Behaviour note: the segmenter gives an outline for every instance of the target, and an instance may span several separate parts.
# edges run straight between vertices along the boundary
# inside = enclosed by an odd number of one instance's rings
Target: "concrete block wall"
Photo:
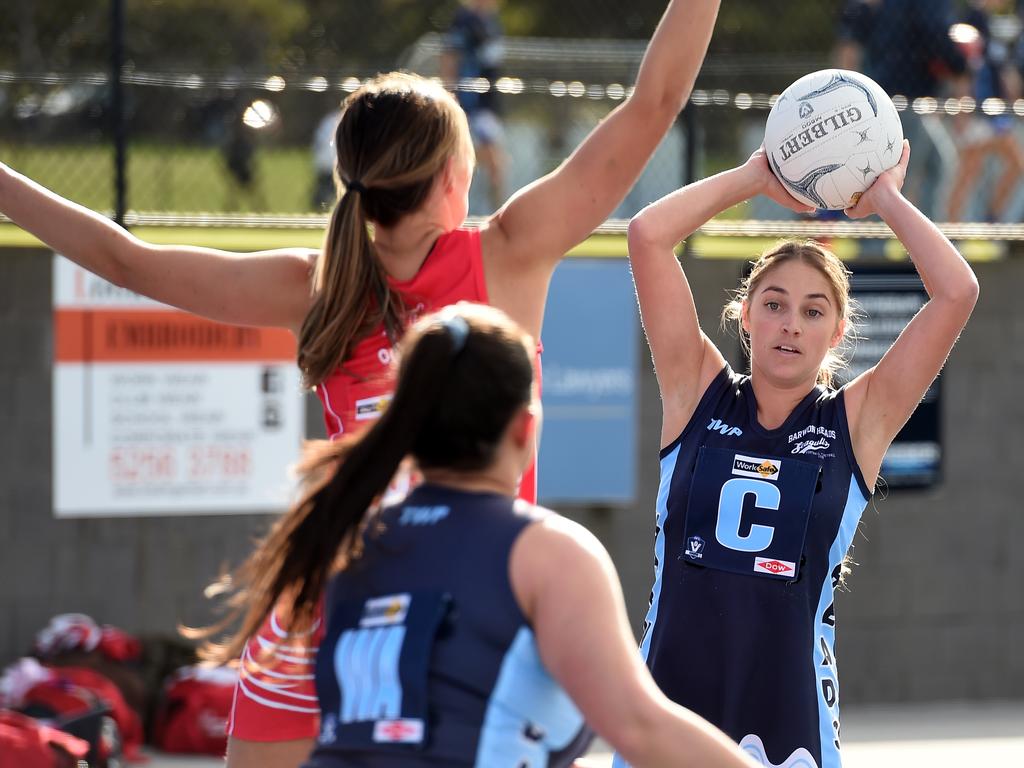
[[[1011,259],[976,265],[982,288],[982,301],[946,368],[942,410],[945,458],[943,484],[928,491],[893,491],[867,508],[853,554],[857,567],[837,602],[839,662],[844,703],[1010,698],[1024,698],[1024,551],[1024,515],[1020,510],[1019,478],[1024,475],[1024,453],[1016,442],[1024,423],[1024,401],[1018,393],[1024,367],[1024,307],[1016,287],[1024,281],[1024,260]],[[215,617],[201,592],[223,565],[239,562],[271,518],[261,515],[56,520],[53,516],[50,472],[52,323],[51,260],[47,251],[26,249],[0,251],[0,650],[0,666],[26,651],[35,632],[56,612],[79,611],[137,633],[172,633],[177,622],[200,623]],[[632,624],[639,632],[652,582],[654,507],[657,487],[660,402],[646,345],[642,344],[637,501],[631,508],[563,510],[592,528],[610,550],[620,572]],[[738,365],[736,339],[719,333],[718,312],[742,272],[742,261],[690,260],[686,263],[704,328]],[[307,410],[312,434],[320,434],[319,408],[312,399]]]

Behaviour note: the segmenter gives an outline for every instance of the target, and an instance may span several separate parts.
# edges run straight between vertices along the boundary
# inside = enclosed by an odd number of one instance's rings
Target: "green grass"
[[[256,150],[255,179],[252,190],[243,189],[233,182],[218,148],[178,145],[134,144],[128,150],[127,192],[130,209],[142,211],[208,212],[272,211],[276,213],[304,213],[312,210],[310,201],[314,179],[309,152],[304,148],[260,148]],[[92,145],[65,145],[39,146],[0,142],[0,160],[56,192],[89,208],[107,210],[114,208],[113,168],[113,147]]]
[[[253,190],[246,190],[233,183],[219,148],[179,144],[136,144],[129,145],[127,189],[129,208],[137,211],[190,212],[244,212],[307,213],[313,211],[311,200],[314,178],[309,150],[303,147],[259,147],[255,154],[256,174]],[[113,182],[114,152],[110,145],[83,144],[33,145],[0,140],[0,160],[61,195],[92,209],[112,211],[115,203]],[[729,158],[707,157],[704,171],[709,175],[730,166]],[[719,218],[732,220],[746,218],[748,205],[744,203],[720,214]]]
[[[305,148],[260,148],[256,154],[256,192],[249,194],[233,185],[217,148],[149,144],[131,146],[129,153],[129,208],[139,211],[192,212],[245,212],[310,213],[310,198],[314,179],[309,154]],[[114,208],[112,147],[95,145],[58,145],[45,147],[0,141],[0,160],[49,188],[87,207],[108,212]],[[324,231],[305,229],[141,227],[133,231],[145,240],[157,243],[186,243],[242,251],[284,247],[320,248]],[[757,252],[760,246],[776,240],[697,236],[691,244],[699,255],[708,258],[732,258]],[[570,256],[622,258],[627,254],[624,235],[602,235],[589,238],[570,252]],[[1004,249],[1000,243],[973,239],[960,244],[967,259],[978,261],[1000,258]],[[38,241],[11,224],[0,224],[0,247],[38,247]],[[859,251],[854,240],[838,239],[832,245],[841,256],[852,257]],[[719,219],[738,220],[746,217],[748,206],[745,202],[719,215]],[[728,160],[719,157],[707,159],[705,171],[712,174],[729,166]],[[897,242],[886,243],[887,258],[898,260],[907,258]]]

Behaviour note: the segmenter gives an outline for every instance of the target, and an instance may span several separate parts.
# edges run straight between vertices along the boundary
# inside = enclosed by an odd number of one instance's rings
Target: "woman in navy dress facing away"
[[[535,341],[497,309],[462,303],[423,318],[405,336],[394,399],[379,420],[363,435],[315,445],[303,463],[305,495],[275,526],[239,572],[233,602],[245,614],[239,634],[218,650],[222,660],[231,659],[276,606],[287,604],[294,632],[308,631],[324,595],[326,629],[316,664],[316,689],[322,715],[320,733],[304,768],[356,766],[477,766],[481,768],[541,768],[570,765],[588,746],[592,727],[639,766],[753,766],[720,732],[662,695],[636,655],[615,571],[605,550],[583,527],[515,497],[519,476],[532,457],[539,411],[533,362]],[[425,478],[402,502],[378,509],[374,504],[407,454]]]

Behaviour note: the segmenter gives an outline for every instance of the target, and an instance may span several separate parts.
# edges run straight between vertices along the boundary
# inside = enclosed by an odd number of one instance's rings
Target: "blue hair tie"
[[[469,325],[464,317],[457,315],[453,315],[442,320],[441,324],[452,341],[452,358],[456,357],[464,348],[470,331]]]

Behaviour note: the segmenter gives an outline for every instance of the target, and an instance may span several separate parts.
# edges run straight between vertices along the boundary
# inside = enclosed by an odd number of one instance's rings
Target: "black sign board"
[[[916,271],[905,266],[889,268],[855,266],[851,280],[852,295],[860,310],[860,320],[857,327],[859,338],[853,347],[848,370],[840,373],[840,381],[849,380],[876,364],[907,324],[927,301],[928,296]],[[928,487],[938,482],[941,474],[940,396],[941,377],[935,380],[908,422],[894,440],[882,463],[880,477],[889,487]]]

